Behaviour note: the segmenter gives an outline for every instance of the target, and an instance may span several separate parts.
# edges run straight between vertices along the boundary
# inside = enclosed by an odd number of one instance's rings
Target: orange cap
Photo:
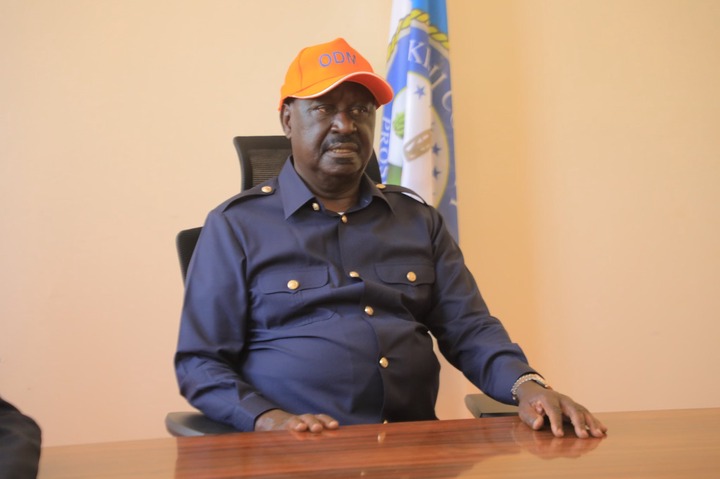
[[[373,72],[371,64],[342,38],[338,38],[330,42],[308,47],[301,50],[291,64],[286,74],[285,81],[281,88],[280,110],[285,99],[289,97],[298,98],[313,98],[323,95],[345,81],[351,81],[365,86],[374,96],[378,105],[383,105],[391,101],[393,97],[392,87],[381,77]]]

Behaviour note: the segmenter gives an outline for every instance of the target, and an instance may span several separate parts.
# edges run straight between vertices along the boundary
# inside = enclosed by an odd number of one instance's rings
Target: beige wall
[[[239,189],[239,174],[231,139],[235,135],[279,133],[275,105],[284,68],[300,46],[344,35],[382,71],[390,1],[273,0],[255,1],[0,0],[0,228],[0,393],[42,423],[47,445],[164,436],[164,413],[188,408],[177,393],[171,364],[182,290],[173,242],[177,230],[202,223],[206,211]],[[449,0],[462,247],[491,307],[550,381],[597,411],[720,406],[720,384],[712,372],[719,361],[720,261],[720,111],[719,2],[694,0],[571,0],[517,1]],[[472,389],[458,374],[444,373],[440,416],[465,417],[461,396]]]
[[[720,361],[720,101],[720,2],[692,0],[548,0],[540,1],[450,2],[464,11],[451,16],[460,188],[461,240],[492,309],[504,320],[516,339],[524,345],[533,363],[558,387],[598,410],[620,410],[720,406],[720,382],[712,371]]]

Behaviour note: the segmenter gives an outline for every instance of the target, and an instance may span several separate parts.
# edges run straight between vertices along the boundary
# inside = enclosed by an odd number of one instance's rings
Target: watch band
[[[543,377],[538,374],[534,373],[530,373],[521,376],[516,380],[511,389],[511,395],[514,402],[518,403],[517,391],[520,386],[528,381],[532,381],[547,389],[552,389],[546,382]]]

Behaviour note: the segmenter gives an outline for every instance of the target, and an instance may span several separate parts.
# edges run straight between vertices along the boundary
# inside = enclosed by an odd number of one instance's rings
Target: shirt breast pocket
[[[375,269],[377,276],[382,283],[400,293],[403,304],[407,307],[415,314],[419,314],[429,307],[432,299],[432,289],[435,282],[435,270],[433,265],[429,263],[415,262],[408,262],[406,263],[394,263],[376,264]]]
[[[261,294],[256,298],[257,304],[254,309],[253,320],[260,323],[269,329],[298,326],[326,319],[333,315],[333,310],[328,308],[330,289],[328,268],[323,266],[309,268],[268,272],[262,275],[258,281],[258,289]]]

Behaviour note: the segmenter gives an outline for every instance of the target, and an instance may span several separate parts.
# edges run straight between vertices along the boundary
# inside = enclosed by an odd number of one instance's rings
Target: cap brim
[[[348,81],[360,84],[366,87],[374,97],[378,105],[383,105],[389,103],[392,99],[394,94],[391,86],[380,76],[374,73],[366,72],[356,72],[324,80],[290,96],[289,97],[303,99],[315,98],[323,95],[342,83]]]

